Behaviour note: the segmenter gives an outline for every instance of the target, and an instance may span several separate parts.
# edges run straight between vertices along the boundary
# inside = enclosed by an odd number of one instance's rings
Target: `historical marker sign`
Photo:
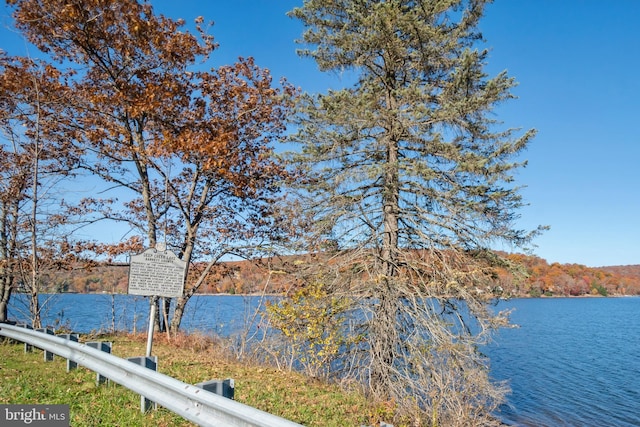
[[[180,259],[170,251],[159,251],[155,249],[147,249],[143,253],[131,256],[130,263],[128,293],[134,295],[170,297],[177,297],[182,296],[186,269],[186,262]]]

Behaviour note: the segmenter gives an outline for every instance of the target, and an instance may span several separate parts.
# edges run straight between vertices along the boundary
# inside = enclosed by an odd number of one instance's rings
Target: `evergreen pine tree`
[[[502,401],[503,388],[488,381],[487,361],[476,351],[494,325],[505,319],[492,313],[486,304],[492,296],[491,267],[502,260],[491,250],[498,242],[521,248],[537,233],[513,228],[523,201],[512,175],[524,163],[517,160],[535,133],[503,128],[493,115],[496,106],[511,98],[515,81],[504,72],[490,78],[483,69],[488,58],[478,26],[487,0],[308,0],[289,14],[305,23],[301,55],[313,58],[322,71],[343,73],[354,85],[319,95],[307,94],[299,99],[293,140],[302,146],[288,158],[307,177],[293,184],[308,233],[307,251],[326,249],[331,241],[333,261],[324,263],[323,277],[333,292],[354,298],[353,310],[360,322],[350,332],[360,340],[344,355],[342,376],[357,379],[375,399],[395,402],[400,415],[428,417],[439,425],[475,425]]]

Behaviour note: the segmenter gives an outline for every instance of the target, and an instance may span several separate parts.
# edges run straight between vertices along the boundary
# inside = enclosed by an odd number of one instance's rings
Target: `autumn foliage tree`
[[[6,321],[9,300],[12,293],[18,284],[20,263],[19,250],[22,243],[20,228],[20,208],[28,183],[27,176],[19,169],[20,162],[15,154],[0,146],[0,175],[1,179],[0,196],[0,315],[0,321]]]
[[[208,260],[212,266],[226,253],[271,237],[275,230],[269,219],[272,200],[277,192],[277,182],[285,173],[271,158],[271,141],[282,132],[287,106],[283,93],[291,91],[290,87],[274,88],[268,71],[261,69],[250,59],[240,58],[236,64],[205,70],[197,65],[200,60],[206,60],[216,47],[212,37],[203,31],[201,18],[195,23],[196,35],[183,29],[185,23],[154,14],[151,4],[130,0],[115,2],[104,0],[79,1],[10,0],[16,25],[28,40],[58,63],[57,67],[69,67],[75,74],[69,85],[73,97],[58,130],[83,153],[77,167],[109,183],[113,195],[98,199],[86,199],[71,212],[84,221],[92,222],[105,219],[126,222],[144,239],[144,246],[153,248],[163,242],[189,264],[196,260]],[[178,330],[186,303],[203,282],[211,268],[204,268],[198,275],[188,274],[184,294],[177,301],[170,329]],[[137,239],[130,245],[113,246],[118,250],[142,250]],[[115,205],[116,198],[122,199],[122,206]]]
[[[6,319],[6,303],[13,289],[18,286],[30,294],[30,310],[33,326],[41,327],[39,295],[43,277],[49,269],[60,267],[64,257],[60,252],[60,241],[65,238],[54,213],[56,208],[51,208],[60,196],[59,185],[70,174],[75,158],[70,144],[55,131],[65,106],[66,90],[63,83],[64,75],[46,63],[31,58],[11,57],[3,53],[0,59],[0,116],[2,160],[1,170],[2,176],[2,273],[3,279],[0,315]]]

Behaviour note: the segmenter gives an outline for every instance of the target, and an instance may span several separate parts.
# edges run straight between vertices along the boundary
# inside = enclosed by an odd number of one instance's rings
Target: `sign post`
[[[152,343],[154,331],[156,313],[157,309],[157,297],[153,296],[151,301],[148,328],[148,333],[146,349],[146,356],[150,358],[152,351]]]
[[[156,302],[158,297],[165,297],[172,298],[182,296],[183,292],[186,269],[186,262],[180,259],[170,251],[166,250],[160,251],[156,249],[147,249],[143,253],[131,256],[129,273],[128,294],[153,297],[150,309],[146,357],[151,357],[153,334],[156,312]]]

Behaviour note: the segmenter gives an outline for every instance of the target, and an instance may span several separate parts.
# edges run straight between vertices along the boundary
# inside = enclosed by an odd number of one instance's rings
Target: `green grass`
[[[214,342],[200,337],[183,337],[169,341],[163,336],[154,339],[153,354],[158,356],[158,371],[188,383],[194,383],[215,379],[233,378],[235,382],[235,400],[307,426],[340,427],[370,424],[368,416],[371,412],[366,399],[358,393],[346,393],[337,387],[296,373],[282,372],[272,368],[230,360],[217,350]],[[44,362],[42,351],[36,349],[31,353],[24,353],[24,344],[0,343],[0,404],[70,404],[71,425],[75,427],[84,426],[189,426],[193,424],[163,408],[144,414],[140,414],[140,396],[117,384],[96,386],[96,373],[81,367],[66,373],[66,360],[56,356],[52,362]],[[120,357],[144,356],[146,346],[145,337],[122,336],[100,337],[100,339],[113,342],[112,353]],[[81,337],[80,341],[95,340]]]

